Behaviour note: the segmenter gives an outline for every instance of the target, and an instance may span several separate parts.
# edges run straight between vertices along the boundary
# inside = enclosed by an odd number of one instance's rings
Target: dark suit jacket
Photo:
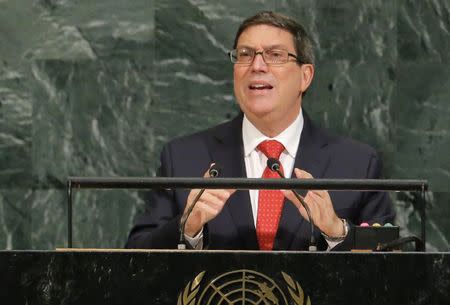
[[[213,161],[222,167],[221,177],[246,177],[242,137],[242,114],[233,120],[204,131],[172,141],[163,148],[158,175],[169,177],[201,177]],[[325,130],[315,126],[303,110],[304,125],[294,167],[304,169],[316,178],[376,178],[380,176],[381,164],[374,150],[368,146],[348,139],[329,135]],[[139,216],[130,234],[126,247],[131,248],[176,248],[179,238],[179,227],[180,216],[183,212],[189,191],[185,190],[165,191],[167,190],[149,192],[146,201],[146,212]],[[204,245],[211,249],[238,249],[257,250],[258,246],[256,234],[248,191],[236,191],[229,199],[220,214],[204,227]],[[350,223],[373,222],[385,223],[393,221],[395,215],[387,193],[377,192],[329,192],[336,212],[339,217],[346,218]],[[303,219],[293,204],[286,200],[284,206],[274,245],[274,250],[307,250],[309,238],[309,222]],[[326,249],[326,242],[316,228],[316,240],[319,240],[319,249]],[[350,241],[344,241],[337,249],[348,249]]]

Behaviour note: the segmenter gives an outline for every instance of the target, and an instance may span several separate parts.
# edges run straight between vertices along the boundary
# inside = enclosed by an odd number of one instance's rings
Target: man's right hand
[[[220,213],[228,199],[235,191],[234,189],[206,189],[196,204],[186,222],[185,230],[185,234],[191,237],[196,236],[201,230],[205,224],[216,217]],[[201,191],[198,189],[194,189],[189,193],[184,213],[185,213],[192,204],[195,197]],[[209,168],[202,177],[209,178]]]

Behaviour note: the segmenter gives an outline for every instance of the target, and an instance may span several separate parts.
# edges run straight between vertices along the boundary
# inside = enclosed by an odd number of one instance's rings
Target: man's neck
[[[287,127],[284,131],[275,136],[269,139],[274,139],[278,141],[283,144],[288,153],[294,158],[296,156],[303,128],[304,123],[303,116],[301,110],[299,114],[296,118],[292,124]],[[267,140],[269,137],[261,132],[259,129],[248,120],[247,116],[244,116],[242,124],[242,136],[244,147],[244,153],[247,157],[251,152],[255,150],[258,145],[263,141]]]
[[[275,118],[270,115],[268,115],[261,117],[248,116],[246,115],[249,121],[262,133],[266,136],[270,138],[274,138],[280,134],[285,130],[295,121],[298,116],[300,112],[301,108],[299,107],[297,111],[293,111],[288,117],[280,118]]]

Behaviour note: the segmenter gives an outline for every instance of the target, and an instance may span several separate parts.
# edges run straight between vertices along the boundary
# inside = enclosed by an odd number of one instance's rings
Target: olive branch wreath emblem
[[[183,291],[179,294],[178,298],[177,305],[196,305],[196,297],[200,289],[200,284],[206,272],[207,271],[202,271],[191,281],[184,287]],[[311,305],[311,302],[309,296],[306,296],[306,303],[305,300],[305,295],[303,290],[299,283],[293,279],[290,275],[282,271],[281,273],[288,287],[288,290],[292,300],[295,305]]]
[[[199,291],[200,285],[201,280],[202,280],[205,273],[205,271],[203,271],[197,275],[192,282],[190,281],[179,295],[177,305],[194,305],[196,301],[196,296]]]
[[[306,304],[304,302],[305,297],[304,292],[302,288],[298,282],[293,280],[291,276],[290,276],[284,272],[281,272],[283,276],[284,279],[288,285],[288,289],[293,301],[297,305],[311,305],[310,299],[307,295]]]

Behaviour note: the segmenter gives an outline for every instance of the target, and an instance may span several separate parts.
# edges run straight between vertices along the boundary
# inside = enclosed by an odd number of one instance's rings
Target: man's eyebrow
[[[237,45],[237,48],[244,48],[255,49],[253,47],[246,45]]]
[[[286,50],[288,49],[285,45],[281,44],[275,44],[273,45],[269,45],[264,47],[264,49],[286,49]],[[255,49],[254,47],[247,45],[242,44],[244,45],[239,45],[236,47],[241,48],[246,48]]]
[[[277,44],[273,45],[270,45],[265,47],[264,49],[287,49],[287,46],[286,46],[282,44]]]

